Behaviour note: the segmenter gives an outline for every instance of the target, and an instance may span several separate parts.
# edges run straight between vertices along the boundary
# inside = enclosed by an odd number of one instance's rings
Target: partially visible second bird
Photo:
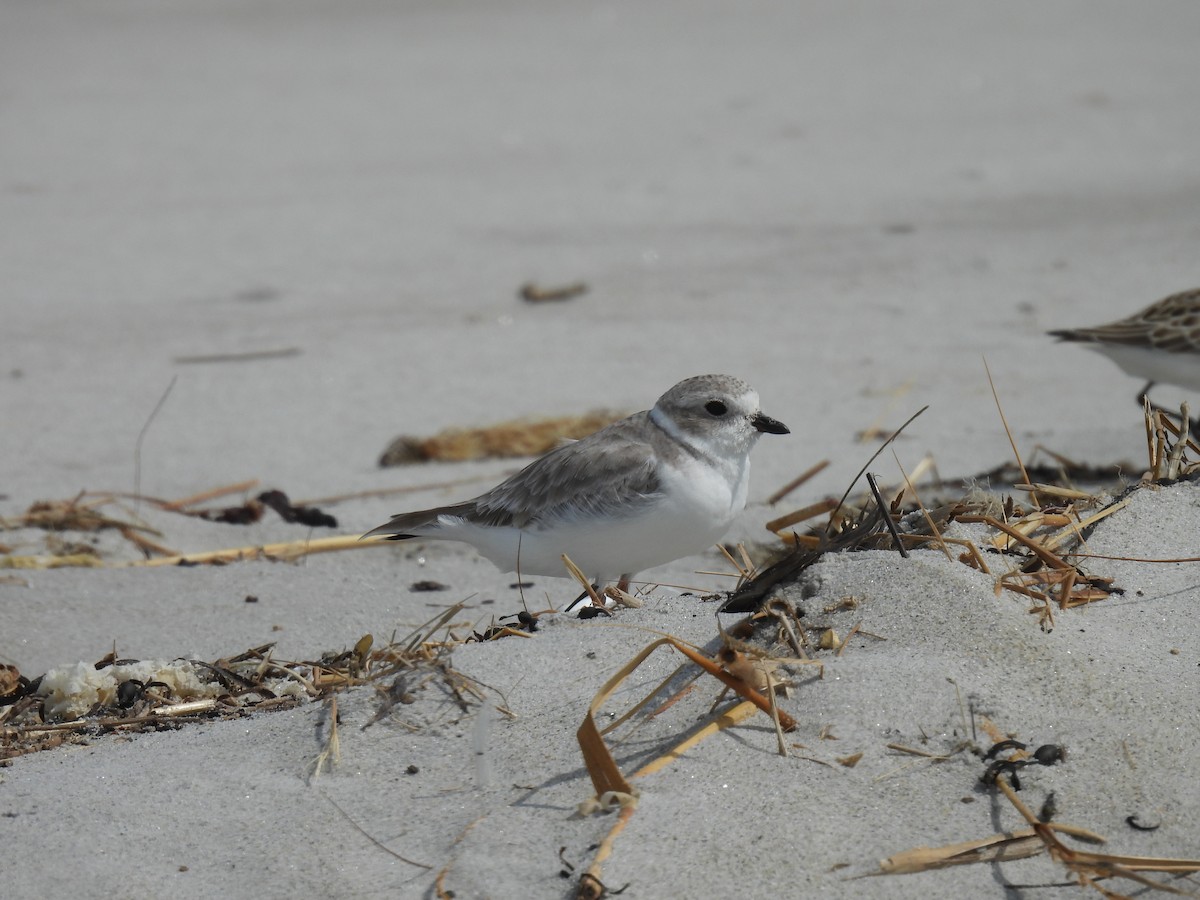
[[[1171,295],[1124,319],[1100,326],[1051,331],[1047,333],[1064,341],[1079,343],[1106,356],[1127,373],[1148,382],[1139,394],[1139,402],[1155,383],[1164,382],[1200,392],[1200,288]]]

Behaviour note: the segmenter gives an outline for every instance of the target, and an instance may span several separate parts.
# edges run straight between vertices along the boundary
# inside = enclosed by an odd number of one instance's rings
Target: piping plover
[[[746,504],[750,466],[749,453],[762,433],[789,434],[788,427],[760,411],[758,394],[744,381],[724,374],[687,378],[662,395],[651,410],[636,413],[582,439],[556,448],[483,495],[457,504],[398,515],[363,536],[387,535],[389,540],[433,538],[467,542],[504,571],[568,577],[562,558],[564,553],[599,586],[703,550],[720,539]]]
[[[1106,356],[1128,374],[1149,381],[1139,394],[1139,402],[1155,383],[1161,381],[1200,392],[1200,289],[1194,289],[1169,296],[1122,320],[1094,327],[1051,331],[1047,334],[1069,342],[1077,342]]]

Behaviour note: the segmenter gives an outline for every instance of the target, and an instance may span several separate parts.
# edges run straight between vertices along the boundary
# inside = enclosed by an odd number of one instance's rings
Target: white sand
[[[1091,463],[1146,459],[1133,381],[1102,359],[1044,338],[1044,329],[1108,321],[1200,280],[1200,104],[1199,7],[1192,3],[652,4],[422,5],[310,2],[9,4],[1,23],[0,408],[0,517],[84,490],[133,490],[137,435],[173,378],[177,380],[142,443],[140,489],[170,498],[253,477],[298,499],[480,475],[478,485],[332,506],[348,534],[404,509],[470,495],[514,466],[499,462],[379,471],[373,462],[394,435],[597,407],[643,408],[681,376],[721,370],[746,377],[793,434],[755,450],[754,502],[822,457],[835,463],[782,506],[839,493],[874,448],[854,435],[931,406],[896,446],[906,468],[932,450],[944,477],[973,474],[1011,458],[980,359],[984,354],[1023,452],[1040,443]],[[1045,858],[858,881],[882,857],[1020,826],[1015,812],[976,783],[983,763],[965,752],[934,766],[886,750],[889,742],[948,752],[965,736],[957,693],[1022,741],[1067,745],[1067,762],[1021,773],[1031,807],[1055,791],[1060,820],[1101,832],[1115,853],[1200,857],[1198,567],[1094,561],[1126,591],[1039,629],[1024,599],[993,592],[993,579],[932,553],[827,558],[807,578],[811,614],[850,594],[860,607],[828,617],[843,634],[855,622],[887,641],[861,638],[785,702],[800,726],[789,738],[823,761],[862,752],[856,768],[778,757],[765,717],[709,740],[643,784],[641,801],[602,875],[628,897],[1074,897],[1078,888],[1006,891],[1004,884],[1062,883],[1065,873]],[[617,622],[550,623],[534,637],[458,648],[453,666],[502,692],[516,719],[496,718],[486,736],[486,784],[475,762],[476,710],[463,714],[432,685],[391,721],[362,730],[377,705],[371,689],[342,694],[342,765],[311,784],[304,777],[323,739],[320,705],[26,755],[0,771],[0,890],[6,897],[429,896],[438,870],[457,897],[564,897],[560,857],[585,867],[614,817],[571,818],[591,790],[574,737],[592,694],[659,629],[711,646],[714,607],[666,590]],[[248,563],[219,568],[32,571],[0,586],[0,658],[28,675],[104,656],[211,659],[275,639],[280,657],[300,659],[412,628],[462,598],[479,617],[519,609],[512,577],[450,545],[318,555],[299,565]],[[1096,530],[1093,553],[1153,557],[1196,556],[1200,493],[1186,485],[1142,495]],[[271,515],[247,529],[152,514],[166,544],[190,551],[305,536]],[[707,683],[621,751],[632,766],[664,750],[717,693]],[[590,293],[563,305],[523,305],[515,290],[528,280],[589,282]],[[663,581],[717,587],[712,553],[652,572]],[[176,357],[297,348],[299,355],[239,363],[183,364]],[[624,697],[637,697],[678,663],[662,650]],[[734,535],[761,539],[768,510],[756,507]],[[331,799],[373,837],[428,870],[389,857],[337,812]],[[16,553],[35,552],[41,533],[0,532]],[[534,594],[570,595],[570,583],[539,578]],[[449,591],[414,594],[408,585],[430,577]],[[872,467],[887,481],[899,478],[890,454]]]

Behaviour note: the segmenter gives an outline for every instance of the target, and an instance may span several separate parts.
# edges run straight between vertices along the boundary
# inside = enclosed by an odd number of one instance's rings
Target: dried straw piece
[[[594,697],[577,733],[586,766],[592,779],[597,796],[611,790],[631,794],[630,784],[617,766],[603,739],[595,720],[595,714],[634,670],[658,648],[668,644],[764,712],[771,713],[771,702],[743,681],[726,672],[714,662],[674,637],[663,637],[649,644],[604,684]],[[797,722],[785,713],[779,712],[780,726],[786,731],[794,730]]]
[[[519,287],[518,296],[528,303],[536,303],[559,302],[569,300],[586,293],[589,289],[586,282],[579,281],[567,284],[549,287],[542,286],[532,282],[528,282]]]
[[[757,709],[771,713],[778,735],[796,728],[795,720],[774,706],[773,690],[770,699],[765,698],[745,682],[727,673],[718,665],[678,639],[667,636],[652,642],[606,682],[593,699],[577,734],[584,760],[598,797],[612,796],[629,798],[609,833],[601,843],[590,867],[581,877],[578,897],[602,897],[604,888],[600,878],[601,866],[611,853],[614,842],[633,814],[637,792],[619,769],[596,723],[596,715],[599,709],[634,670],[659,647],[669,645],[743,697],[743,701],[714,718],[667,752],[641,768],[631,777],[638,778],[657,772],[709,736],[743,721]],[[609,732],[648,704],[666,682],[663,682],[603,732]]]
[[[1061,569],[1070,568],[1069,564],[1054,554],[1043,548],[1040,544],[1024,535],[1016,528],[987,515],[960,515],[956,518],[963,523],[983,523],[1003,532],[1028,549],[1046,565],[1052,568]]]
[[[209,564],[220,565],[252,559],[264,559],[276,561],[294,561],[312,554],[379,546],[389,546],[388,541],[361,541],[359,535],[343,535],[331,537],[291,541],[260,545],[255,545],[198,553],[143,560],[130,561],[110,564],[115,567],[147,567],[179,565],[183,566]]]
[[[778,533],[799,523],[834,510],[841,506],[840,502],[831,498],[827,498],[770,521],[766,523],[766,529],[771,532]]]
[[[1046,483],[1017,483],[1012,486],[1017,490],[1028,492],[1037,492],[1067,500],[1091,500],[1095,499],[1093,494],[1075,489]]]
[[[984,862],[1000,862],[1026,858],[1038,855],[1045,849],[1034,828],[1001,833],[986,838],[958,843],[935,848],[917,847],[892,856],[880,862],[879,871],[867,873],[872,876],[912,874],[946,867]]]

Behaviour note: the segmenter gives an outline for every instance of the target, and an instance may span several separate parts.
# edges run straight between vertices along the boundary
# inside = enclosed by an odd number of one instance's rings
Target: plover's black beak
[[[774,434],[789,434],[790,430],[781,422],[758,411],[751,419],[751,423],[757,431]]]

